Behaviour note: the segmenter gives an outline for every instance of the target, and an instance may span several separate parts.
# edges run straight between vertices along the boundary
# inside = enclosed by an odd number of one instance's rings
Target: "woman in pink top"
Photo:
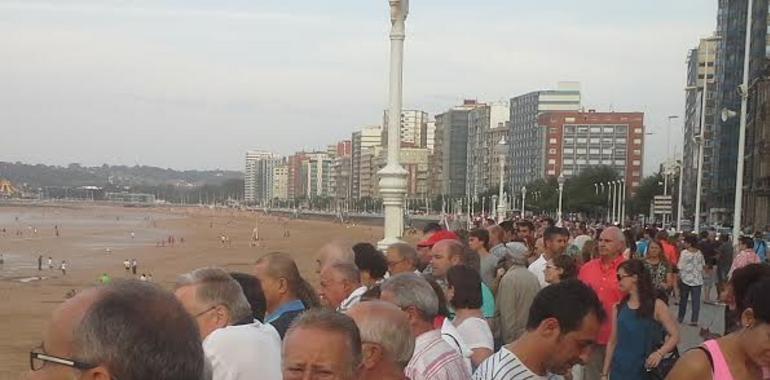
[[[736,256],[733,261],[731,268],[728,274],[728,277],[731,277],[733,272],[737,269],[744,267],[750,264],[760,263],[760,258],[753,249],[754,244],[754,240],[750,237],[743,236],[739,240],[739,244],[740,252]]]
[[[719,339],[707,341],[701,346],[691,350],[683,356],[669,374],[667,379],[686,380],[765,380],[770,379],[770,308],[770,273],[758,264],[753,264],[738,270],[730,281],[732,288],[734,305],[740,319],[739,329]]]

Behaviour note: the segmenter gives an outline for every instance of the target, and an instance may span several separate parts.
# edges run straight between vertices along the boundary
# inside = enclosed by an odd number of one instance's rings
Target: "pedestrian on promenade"
[[[744,236],[739,238],[739,247],[740,251],[735,257],[728,276],[731,276],[733,272],[737,269],[741,268],[750,264],[760,263],[761,261],[759,257],[754,250],[754,240],[750,237]]]
[[[663,248],[658,241],[650,240],[647,244],[646,254],[644,258],[644,265],[650,274],[654,288],[659,292],[667,294],[673,289],[674,275],[671,265],[668,261],[663,251]]]
[[[67,264],[66,260],[62,260],[60,265],[60,269],[62,273],[62,274],[66,276]]]
[[[699,314],[701,302],[701,291],[703,283],[703,272],[705,265],[705,260],[702,254],[697,248],[697,237],[693,235],[687,235],[684,239],[685,250],[682,251],[678,262],[679,274],[680,279],[679,284],[680,291],[678,321],[682,323],[686,314],[688,298],[692,293],[691,304],[691,313],[690,326],[697,326],[699,318]]]
[[[544,271],[545,277],[545,281],[550,285],[571,279],[576,279],[578,272],[575,259],[573,257],[566,255],[560,255],[548,260]]]

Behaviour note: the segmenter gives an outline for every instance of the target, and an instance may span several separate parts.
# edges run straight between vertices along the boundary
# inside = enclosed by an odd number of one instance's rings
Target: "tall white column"
[[[522,195],[521,212],[521,219],[524,219],[525,215],[526,187],[524,186],[522,186],[521,191]]]
[[[378,242],[378,247],[383,250],[392,244],[400,242],[404,227],[404,214],[403,209],[407,172],[400,164],[400,117],[402,106],[403,56],[405,33],[405,22],[408,12],[408,0],[389,0],[392,27],[390,35],[391,46],[390,59],[389,107],[387,165],[378,172],[380,192],[383,200],[385,218],[384,239]]]
[[[677,231],[682,231],[681,225],[683,214],[683,201],[682,197],[683,193],[683,161],[684,157],[682,154],[679,164],[679,174],[678,193],[677,216],[677,222],[676,226]]]
[[[498,223],[502,222],[505,218],[505,214],[506,202],[502,201],[504,198],[504,181],[505,159],[505,154],[500,154],[500,170],[499,193],[498,197],[501,201],[498,205],[497,214],[497,219]]]
[[[623,225],[625,220],[626,214],[626,208],[627,194],[626,183],[625,179],[621,179],[622,182],[621,187],[621,199],[620,218],[620,222],[621,226]]]
[[[738,239],[741,233],[742,211],[743,181],[746,130],[749,71],[753,8],[753,0],[748,0],[746,33],[744,59],[743,76],[743,80],[740,87],[741,97],[741,104],[739,134],[737,160],[735,194],[734,208],[733,229],[733,244],[738,244]]]

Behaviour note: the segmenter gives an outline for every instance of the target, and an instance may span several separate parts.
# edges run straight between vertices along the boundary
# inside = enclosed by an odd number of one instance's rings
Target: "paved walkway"
[[[724,328],[724,312],[725,306],[716,304],[705,303],[701,303],[698,327],[689,325],[691,310],[691,303],[688,303],[688,309],[682,324],[680,324],[680,336],[679,351],[683,352],[690,348],[694,347],[701,344],[704,340],[700,336],[700,328],[708,328],[711,333],[722,335]],[[670,309],[675,320],[678,315],[678,306],[671,302]]]

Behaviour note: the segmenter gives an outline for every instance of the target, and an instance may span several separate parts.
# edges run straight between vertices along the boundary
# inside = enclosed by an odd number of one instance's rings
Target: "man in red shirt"
[[[607,314],[612,315],[612,308],[622,299],[623,295],[618,286],[617,273],[618,266],[626,260],[622,254],[626,247],[625,237],[620,229],[613,226],[604,230],[599,237],[599,257],[584,264],[579,273],[579,279],[588,285],[595,291]],[[597,338],[597,343],[585,368],[585,379],[597,379],[601,378],[606,347],[611,331],[611,322],[608,318],[602,325]]]

